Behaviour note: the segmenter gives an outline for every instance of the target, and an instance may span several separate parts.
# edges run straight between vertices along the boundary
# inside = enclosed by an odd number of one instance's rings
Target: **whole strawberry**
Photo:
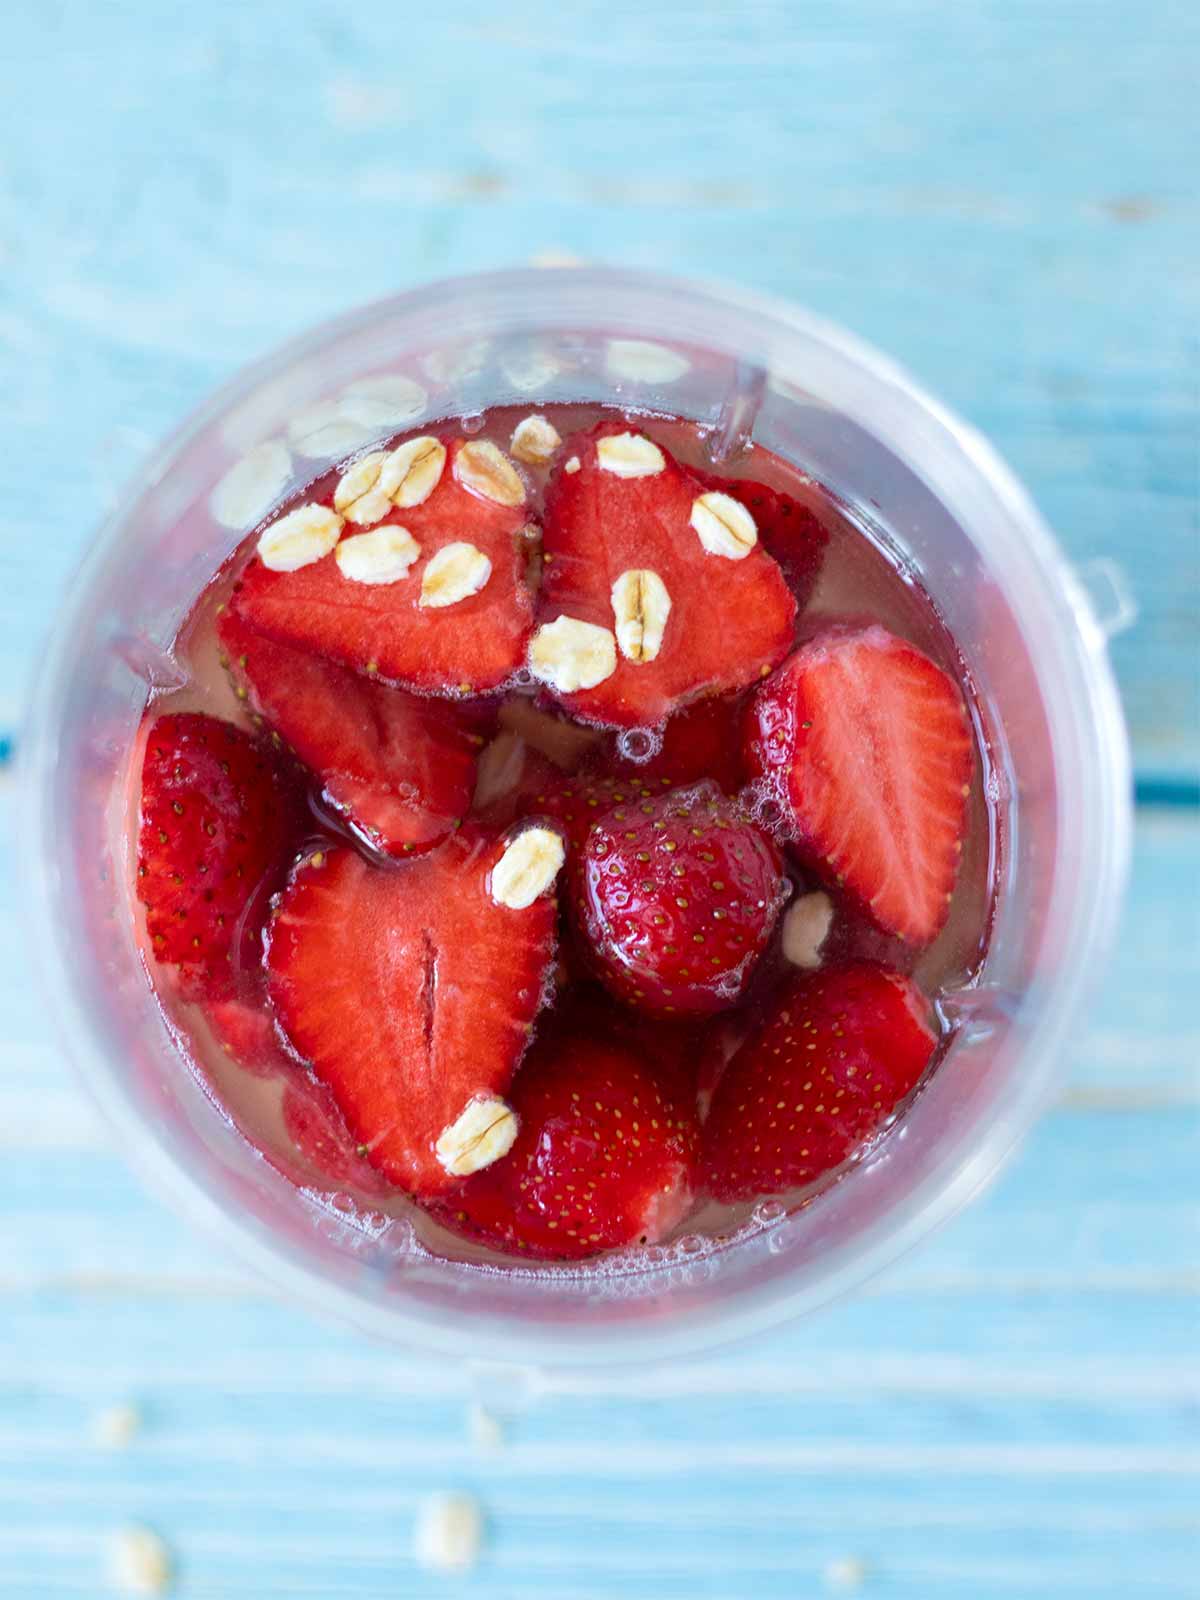
[[[277,885],[296,846],[303,823],[296,791],[272,751],[233,725],[203,713],[167,713],[150,724],[143,759],[138,842],[137,896],[147,910],[147,929],[154,958],[177,967],[181,988],[192,997],[222,998],[232,993],[242,979],[256,980],[268,895]]]
[[[614,993],[644,1010],[659,1014],[710,1013],[735,1005],[770,937],[787,891],[776,846],[709,780],[685,788],[614,806],[595,822],[586,837],[574,886],[577,917],[599,976]]]
[[[802,1188],[838,1166],[888,1119],[925,1072],[936,1046],[928,1002],[912,981],[880,965],[858,963],[795,978],[775,995],[766,1018],[734,1054],[715,1089],[704,1133],[704,1173],[708,1188],[717,1200],[731,1202]]]
[[[636,1243],[652,1243],[666,1236],[690,1210],[695,1189],[699,1132],[691,1093],[684,1094],[676,1072],[656,1070],[620,1032],[606,1039],[591,1031],[555,1027],[537,1041],[511,1087],[510,1100],[520,1127],[510,1153],[469,1179],[434,1212],[450,1226],[486,1244],[530,1258],[577,1259]]]

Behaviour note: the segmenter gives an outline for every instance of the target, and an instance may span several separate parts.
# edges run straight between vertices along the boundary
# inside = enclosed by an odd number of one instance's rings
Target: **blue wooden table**
[[[59,1057],[25,964],[11,769],[0,781],[0,1594],[95,1600],[122,1529],[149,1528],[164,1542],[185,1600],[435,1596],[799,1600],[834,1592],[916,1600],[1194,1596],[1200,1586],[1198,1099],[1200,956],[1197,441],[1197,10],[1182,0],[851,1],[837,6],[595,3],[436,8],[373,0],[165,7],[154,0],[46,0],[8,8],[0,35],[0,750],[8,753],[53,607],[98,519],[143,450],[232,369],[317,318],[425,277],[563,253],[732,278],[802,300],[886,347],[999,443],[1077,557],[1112,556],[1126,568],[1141,616],[1114,649],[1134,738],[1140,799],[1134,885],[1120,947],[1094,1028],[1078,1038],[1064,1096],[990,1196],[852,1304],[741,1350],[666,1372],[516,1385],[506,1407],[481,1411],[471,1374],[419,1367],[284,1305],[138,1190]],[[425,1572],[413,1560],[414,1518],[436,1489],[468,1490],[487,1517],[480,1563],[460,1578]]]

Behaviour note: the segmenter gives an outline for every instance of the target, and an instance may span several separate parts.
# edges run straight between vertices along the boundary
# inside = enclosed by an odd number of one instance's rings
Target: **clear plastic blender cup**
[[[553,1365],[656,1359],[719,1342],[809,1311],[856,1284],[948,1216],[994,1174],[1060,1080],[1086,995],[1112,937],[1126,870],[1130,829],[1128,749],[1103,634],[1078,580],[1027,497],[984,441],[923,394],[893,364],[837,330],[785,304],[638,272],[518,271],[444,282],[377,304],[314,331],[236,378],[170,439],[131,485],[76,581],[47,648],[25,747],[30,899],[53,1012],[123,1151],[188,1215],[208,1224],[286,1290],[371,1332],[443,1354]],[[149,682],[171,682],[170,641],[203,584],[268,508],[334,458],[420,422],[517,402],[603,402],[688,416],[711,426],[718,453],[753,439],[788,458],[885,531],[898,563],[927,588],[959,646],[986,718],[1000,835],[994,926],[978,985],[957,997],[954,1039],[928,1086],[875,1155],[796,1213],[732,1246],[607,1273],[524,1268],[498,1272],[429,1258],[396,1233],[320,1207],[271,1169],[223,1118],[184,1066],[153,997],[135,946],[123,826],[131,751]]]

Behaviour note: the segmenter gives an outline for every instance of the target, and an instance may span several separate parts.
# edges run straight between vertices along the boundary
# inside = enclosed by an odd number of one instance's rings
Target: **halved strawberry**
[[[297,1063],[279,1039],[264,991],[249,1001],[234,999],[206,1004],[203,1013],[217,1042],[242,1070],[277,1087],[284,1135],[263,1130],[260,1110],[257,1116],[231,1109],[233,1120],[245,1137],[278,1170],[299,1187],[318,1187],[322,1178],[331,1186],[351,1186],[377,1199],[387,1195],[390,1188],[359,1152],[327,1087]]]
[[[382,528],[399,525],[415,539],[420,552],[404,574],[389,581],[366,581],[343,572],[337,549],[294,571],[269,570],[256,555],[243,573],[232,602],[235,610],[251,627],[277,641],[328,657],[340,665],[427,693],[468,695],[488,692],[505,682],[522,664],[532,619],[532,598],[524,580],[528,541],[521,536],[529,515],[525,503],[502,503],[468,484],[487,484],[462,464],[483,442],[450,438],[436,442],[447,452],[436,486],[420,504],[389,510],[382,521],[365,528],[347,521],[339,543],[376,536]],[[490,566],[481,588],[449,604],[421,604],[432,559],[452,544],[472,546]],[[515,475],[510,497],[524,491]]]
[[[512,1086],[511,1099],[520,1128],[511,1152],[469,1180],[436,1211],[448,1225],[485,1244],[532,1258],[581,1259],[609,1249],[662,1239],[681,1221],[692,1205],[699,1135],[693,1105],[653,1068],[638,1049],[624,1040],[555,1027],[535,1044]]]
[[[746,718],[747,765],[769,780],[787,814],[804,862],[853,897],[882,929],[922,946],[932,940],[945,922],[959,863],[973,758],[970,730],[961,694],[952,680],[915,646],[874,625],[863,628],[829,628],[802,646],[754,696]]]
[[[814,511],[789,495],[758,482],[726,478],[710,473],[697,473],[705,488],[720,490],[740,501],[752,513],[763,548],[778,564],[799,607],[803,609],[812,594],[819,576],[829,538],[828,531]]]
[[[222,998],[234,993],[243,974],[257,973],[268,896],[279,882],[298,843],[303,824],[298,792],[273,751],[233,725],[203,713],[168,713],[153,719],[146,737],[141,777],[137,893],[147,912],[147,929],[154,958],[177,966],[181,992],[188,997]]]
[[[543,998],[554,953],[555,899],[543,894],[520,910],[492,898],[492,871],[505,851],[507,841],[466,828],[435,850],[393,870],[375,868],[345,847],[314,856],[297,868],[270,923],[267,958],[268,986],[277,1017],[293,1047],[330,1088],[356,1141],[366,1146],[371,1163],[392,1182],[414,1194],[431,1195],[453,1188],[456,1181],[436,1157],[435,1144],[476,1096],[503,1094],[524,1051]]]
[[[261,983],[244,998],[238,997],[211,1002],[204,1006],[204,1016],[218,1044],[243,1070],[256,1077],[269,1078],[279,1075],[296,1065],[285,1050],[275,1030],[274,1019],[265,995],[265,986]]]
[[[732,1007],[744,991],[757,960],[767,946],[787,890],[777,849],[713,783],[706,781],[640,802],[614,805],[591,826],[581,852],[581,870],[573,881],[577,917],[602,980],[620,997],[648,1011],[662,1013],[707,1013]]]
[[[328,660],[271,640],[249,628],[235,612],[224,610],[217,627],[230,671],[243,694],[320,780],[325,800],[373,847],[397,855],[426,849],[444,837],[467,814],[474,786],[476,761],[483,744],[483,718],[472,710],[408,692],[355,673]]]
[[[664,778],[677,786],[709,777],[728,793],[734,794],[744,782],[740,736],[745,704],[741,696],[708,697],[671,716],[662,731],[660,746],[648,760],[637,760],[623,752],[614,740],[605,768],[647,783]],[[626,736],[635,739],[646,737],[641,732]]]
[[[296,1067],[284,1083],[281,1106],[285,1132],[299,1154],[321,1177],[338,1186],[350,1186],[376,1198],[385,1197],[390,1186],[368,1162],[351,1134],[329,1088],[310,1073]],[[313,1174],[298,1173],[290,1166],[287,1174],[304,1186],[315,1187]]]
[[[705,487],[644,435],[618,423],[608,423],[564,443],[547,492],[544,538],[545,561],[538,610],[540,627],[531,646],[530,667],[578,717],[620,727],[655,726],[688,701],[748,685],[766,673],[784,654],[792,641],[795,606],[779,568],[743,525],[735,538],[714,515],[694,510]],[[583,636],[597,651],[579,669],[554,665],[566,639],[546,631],[562,618],[606,631],[612,648],[595,632]],[[642,615],[645,631],[623,627],[623,620]]]
[[[936,1045],[928,1002],[911,981],[883,967],[861,963],[792,979],[775,997],[765,1019],[730,1059],[715,1089],[704,1132],[704,1173],[710,1191],[719,1201],[732,1202],[801,1188],[838,1166],[889,1119],[926,1070]]]

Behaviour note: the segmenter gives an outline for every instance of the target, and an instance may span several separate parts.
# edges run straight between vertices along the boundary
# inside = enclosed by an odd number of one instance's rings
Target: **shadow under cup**
[[[922,394],[892,364],[835,329],[783,304],[642,274],[576,269],[512,272],[439,283],[320,328],[234,380],[164,446],[130,487],[69,596],[46,654],[25,748],[30,900],[54,1012],[75,1060],[127,1153],[188,1215],[212,1225],[282,1287],[368,1331],[440,1353],[547,1364],[651,1360],[752,1331],[816,1307],[861,1280],[947,1216],[994,1174],[1060,1078],[1082,1001],[1111,938],[1126,869],[1130,819],[1127,745],[1100,624],[1037,512],[987,444]],[[181,1062],[146,980],[132,936],[130,868],[115,824],[148,682],[171,675],[170,642],[202,586],[268,508],[335,458],[398,430],[503,404],[579,400],[678,414],[704,422],[729,452],[751,434],[887,529],[897,560],[927,588],[962,653],[984,712],[1004,843],[991,941],[977,988],[965,996],[941,1067],[878,1152],[805,1208],[731,1246],[622,1271],[489,1270],[435,1261],[350,1216],[314,1202],[273,1171],[226,1122]]]

